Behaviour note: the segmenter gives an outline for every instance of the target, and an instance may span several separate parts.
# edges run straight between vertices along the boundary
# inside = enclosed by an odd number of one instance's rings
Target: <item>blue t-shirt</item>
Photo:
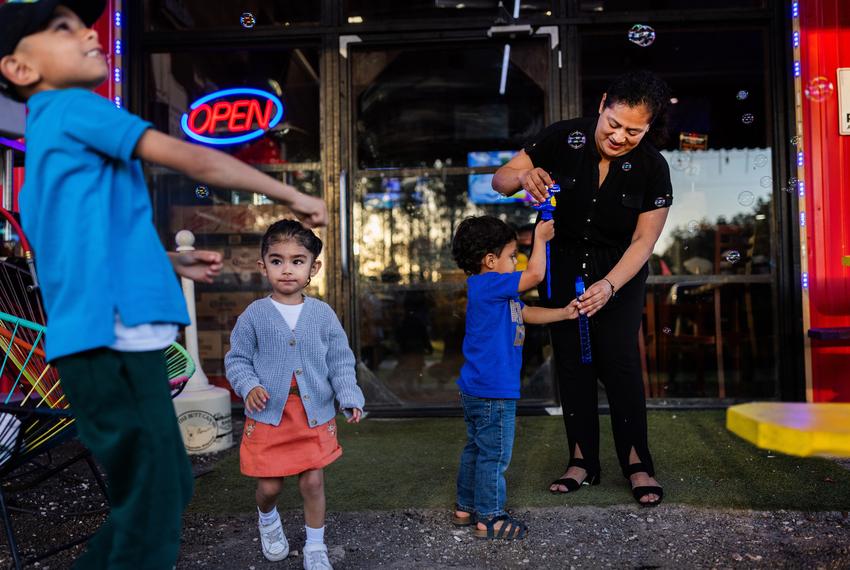
[[[140,161],[131,156],[141,136],[151,125],[90,91],[75,88],[42,92],[30,97],[26,131],[27,151],[25,159],[26,177],[19,201],[23,228],[33,247],[47,318],[46,351],[48,360],[113,344],[116,310],[127,327],[151,323],[189,324],[188,316],[179,283],[153,224],[151,205]]]
[[[506,399],[518,399],[520,395],[520,372],[525,331],[521,312],[524,305],[519,298],[518,288],[522,272],[505,273],[490,272],[471,276],[467,279],[468,293],[465,336],[463,343],[464,364],[457,383],[464,394],[483,398]]]

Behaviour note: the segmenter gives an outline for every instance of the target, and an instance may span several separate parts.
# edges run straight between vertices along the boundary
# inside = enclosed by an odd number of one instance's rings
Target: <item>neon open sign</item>
[[[249,88],[235,88],[214,92],[199,99],[192,104],[188,113],[184,113],[181,120],[181,127],[186,134],[193,139],[206,144],[219,145],[235,144],[258,138],[281,121],[284,111],[283,103],[273,94],[262,90]]]

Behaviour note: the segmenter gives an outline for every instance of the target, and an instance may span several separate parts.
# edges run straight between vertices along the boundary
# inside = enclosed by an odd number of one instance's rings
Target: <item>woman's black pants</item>
[[[645,268],[629,282],[598,312],[590,318],[592,364],[582,364],[580,360],[580,344],[578,320],[564,321],[550,325],[550,330],[561,403],[572,465],[577,446],[589,473],[599,472],[599,425],[597,380],[601,381],[607,393],[617,454],[624,476],[632,448],[650,476],[655,474],[647,439],[646,405],[642,377],[638,338],[644,303],[645,282],[647,273]]]

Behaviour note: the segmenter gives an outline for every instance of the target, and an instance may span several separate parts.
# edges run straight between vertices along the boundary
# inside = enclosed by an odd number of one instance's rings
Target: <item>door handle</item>
[[[341,269],[343,278],[348,278],[350,273],[350,267],[349,216],[348,194],[347,171],[343,169],[340,173],[339,182],[339,200],[340,222]]]

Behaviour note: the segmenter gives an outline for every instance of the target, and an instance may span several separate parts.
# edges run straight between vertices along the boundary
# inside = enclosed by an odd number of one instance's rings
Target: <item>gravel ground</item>
[[[651,510],[635,506],[543,508],[517,511],[513,514],[530,524],[529,538],[512,543],[475,539],[468,529],[455,529],[448,521],[449,511],[421,510],[329,513],[326,537],[332,562],[339,568],[717,568],[850,568],[850,519],[846,512],[823,512],[716,510],[669,504]],[[103,521],[105,501],[84,463],[34,489],[8,495],[16,533],[25,556],[92,532]],[[287,560],[276,563],[267,562],[260,552],[254,515],[220,516],[187,513],[178,569],[201,568],[258,570],[264,568],[301,568],[300,550],[304,541],[303,518],[299,511],[283,512],[285,530],[293,552]],[[40,570],[69,568],[80,546],[34,565]],[[215,465],[216,456],[193,457],[196,473],[201,474]],[[10,560],[4,539],[0,549],[0,565],[8,565]],[[63,491],[59,496],[53,491],[59,484]],[[56,457],[74,450],[70,446]]]
[[[591,508],[549,508],[515,512],[531,526],[528,539],[510,543],[475,539],[467,529],[456,529],[448,523],[448,512],[429,511],[337,513],[329,515],[327,537],[332,563],[338,568],[652,568],[850,568],[850,520],[845,513],[824,513],[717,511],[667,505],[649,510],[630,507]],[[270,564],[261,556],[253,516],[219,518],[195,515],[187,518],[179,568],[227,568],[257,570],[264,568],[301,568],[299,552],[304,534],[299,512],[284,513],[284,526],[293,550],[286,561]]]

